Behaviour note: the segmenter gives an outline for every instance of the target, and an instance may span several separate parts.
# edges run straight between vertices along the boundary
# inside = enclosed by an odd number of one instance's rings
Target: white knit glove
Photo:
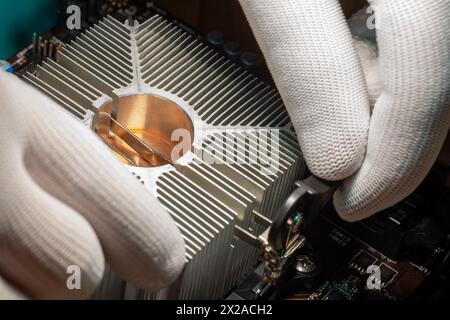
[[[352,42],[352,37],[339,4],[338,0],[240,0],[242,6],[261,48],[293,122],[306,161],[313,174],[328,180],[346,180],[334,195],[334,204],[341,217],[349,221],[360,220],[397,203],[413,191],[424,178],[435,160],[443,143],[450,123],[450,0],[370,0],[376,12],[379,57],[378,73],[380,88],[367,88],[362,66]],[[369,92],[379,95],[372,113],[369,104]],[[366,66],[366,70],[373,70],[373,66]]]
[[[124,167],[94,134],[50,99],[14,76],[0,71],[0,299],[18,297],[22,294],[32,298],[85,298],[95,289],[102,277],[106,260],[118,274],[138,287],[152,289],[166,286],[176,278],[182,269],[185,260],[183,239],[175,224],[159,203]],[[78,266],[81,270],[81,290],[69,290],[66,284],[73,271],[69,266]],[[72,279],[68,282],[75,286],[77,282]]]

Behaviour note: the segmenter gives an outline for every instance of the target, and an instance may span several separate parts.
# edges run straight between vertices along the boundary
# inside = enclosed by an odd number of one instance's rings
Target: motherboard
[[[415,192],[402,202],[372,217],[356,223],[345,222],[338,216],[331,204],[327,205],[314,222],[306,231],[307,245],[299,251],[291,261],[278,287],[268,291],[264,298],[269,299],[310,300],[436,300],[445,300],[449,298],[450,246],[448,211],[450,212],[449,200],[450,190],[448,186],[449,168],[437,162],[431,172]],[[261,263],[249,277],[227,297],[231,300],[251,300],[261,298],[259,294],[264,267]]]

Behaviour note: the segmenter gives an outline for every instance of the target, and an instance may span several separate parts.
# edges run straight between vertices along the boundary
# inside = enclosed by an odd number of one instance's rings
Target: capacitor
[[[257,54],[253,52],[245,52],[241,55],[240,59],[243,64],[249,68],[254,67],[258,64],[259,58]]]
[[[37,52],[40,56],[42,53],[42,36],[39,36],[37,46]]]
[[[219,46],[223,45],[224,41],[224,38],[222,33],[218,31],[212,31],[207,34],[207,41],[211,44],[215,46]]]
[[[46,59],[48,56],[48,42],[49,41],[45,40],[43,46],[43,54],[42,59]]]
[[[235,59],[239,56],[241,52],[241,48],[239,43],[231,41],[225,43],[223,48],[225,52],[231,59]]]
[[[53,42],[50,42],[49,47],[48,58],[53,59],[54,57],[54,47]]]

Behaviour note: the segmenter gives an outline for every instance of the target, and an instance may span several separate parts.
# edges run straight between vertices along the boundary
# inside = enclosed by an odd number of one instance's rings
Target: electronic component
[[[326,294],[322,300],[349,300],[347,296],[339,289],[337,288],[333,288]]]
[[[217,31],[212,31],[207,34],[207,41],[213,45],[218,47],[222,45],[224,43],[224,39],[223,34]]]
[[[384,288],[385,287],[394,279],[394,277],[399,273],[384,263],[383,263],[379,266],[381,280],[381,284]]]
[[[240,59],[243,64],[244,65],[250,68],[251,68],[255,67],[258,63],[259,62],[259,58],[257,54],[253,52],[243,52],[240,58]]]
[[[433,296],[441,298],[447,294],[448,276],[446,272],[449,259],[449,243],[444,241],[439,244],[427,255],[426,264],[419,265],[405,258],[393,260],[382,251],[371,246],[359,237],[360,233],[351,233],[357,228],[367,228],[367,222],[355,223],[352,228],[345,228],[348,224],[336,218],[337,214],[330,203],[308,227],[304,229],[305,245],[294,254],[294,258],[286,262],[276,284],[276,288],[262,298],[277,299],[281,298],[297,300],[372,300],[385,299],[394,300],[424,297],[428,298],[427,293],[434,292]],[[253,273],[229,295],[228,299],[257,299],[262,297],[254,290],[264,282],[264,273],[260,271]],[[401,208],[405,206],[413,207],[412,199],[420,199],[426,203],[429,199],[434,199],[435,193],[426,194],[422,193],[428,189],[423,187],[436,173],[436,169],[446,175],[438,163],[421,186],[406,200],[396,206]],[[407,216],[402,217],[394,207],[386,211],[397,212],[396,219],[405,219],[414,230],[424,230],[422,224],[414,225]],[[376,232],[388,234],[396,231],[379,224]],[[405,247],[399,246],[400,257],[413,253],[412,258],[418,257],[413,251],[405,251]],[[298,207],[290,213],[297,214]],[[300,269],[296,259],[301,259]],[[422,205],[416,205],[417,210],[421,209]],[[437,180],[447,181],[446,178]],[[445,190],[440,194],[446,195]],[[434,238],[427,238],[427,242]]]
[[[229,59],[236,59],[240,56],[241,52],[241,47],[239,43],[231,41],[224,43],[223,48],[224,52],[231,58]]]
[[[361,273],[366,273],[368,267],[375,264],[377,260],[374,256],[367,252],[363,250],[361,250],[355,257],[351,262],[350,265],[352,267],[359,271]]]

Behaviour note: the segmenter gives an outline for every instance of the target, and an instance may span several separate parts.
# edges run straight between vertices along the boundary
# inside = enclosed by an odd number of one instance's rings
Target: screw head
[[[316,270],[317,266],[315,262],[310,256],[302,255],[297,257],[296,270],[297,272],[302,273],[310,273]]]

